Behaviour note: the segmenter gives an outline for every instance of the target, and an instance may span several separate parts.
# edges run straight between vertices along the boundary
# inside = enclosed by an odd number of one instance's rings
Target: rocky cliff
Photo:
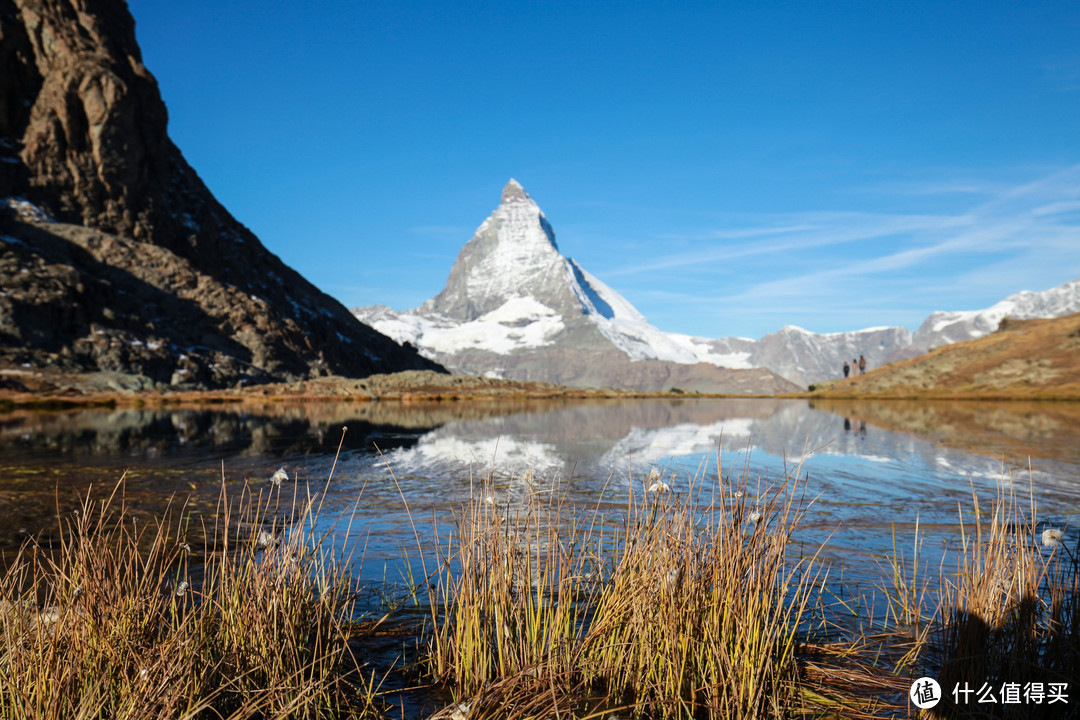
[[[345,308],[290,269],[218,203],[167,135],[167,112],[152,75],[142,63],[133,20],[123,0],[0,0],[0,236],[0,362],[135,373],[143,384],[223,384],[337,374],[349,376],[438,366],[358,322]]]

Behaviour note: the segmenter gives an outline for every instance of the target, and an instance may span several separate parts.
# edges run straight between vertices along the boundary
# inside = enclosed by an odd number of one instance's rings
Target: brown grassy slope
[[[21,407],[124,406],[235,403],[298,402],[319,400],[332,401],[399,400],[417,402],[465,399],[501,400],[517,399],[649,397],[666,395],[614,388],[576,388],[535,381],[520,381],[412,370],[388,374],[377,374],[361,379],[332,376],[288,383],[275,383],[236,388],[209,390],[178,390],[162,391],[135,389],[126,385],[131,378],[121,373],[71,373],[52,368],[26,368],[6,367],[0,361],[0,411]]]
[[[1002,328],[988,336],[935,349],[920,357],[889,364],[856,377],[812,385],[811,396],[830,397],[985,398],[1030,399],[1080,399],[1080,313],[1059,318],[1005,322]]]

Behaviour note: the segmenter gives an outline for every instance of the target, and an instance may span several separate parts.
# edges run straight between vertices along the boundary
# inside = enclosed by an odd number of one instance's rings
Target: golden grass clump
[[[796,637],[820,578],[812,558],[791,558],[786,545],[808,506],[797,470],[752,494],[745,476],[735,482],[721,477],[707,487],[703,476],[690,478],[689,489],[678,493],[653,476],[636,498],[632,490],[620,520],[612,521],[613,504],[602,500],[592,512],[571,512],[551,495],[533,493],[522,506],[497,505],[486,492],[473,499],[459,518],[456,542],[447,541],[430,611],[434,625],[429,647],[430,668],[470,709],[470,717],[536,717],[535,698],[549,697],[545,718],[623,708],[638,718],[760,718],[789,716],[801,702],[797,684]],[[515,715],[509,709],[524,706],[527,697],[532,711]]]
[[[1080,577],[1076,555],[1060,539],[1060,532],[1051,528],[1043,529],[1037,519],[1034,499],[1029,498],[1026,510],[1003,482],[988,511],[981,506],[977,493],[972,493],[973,514],[965,520],[961,512],[961,541],[954,575],[942,579],[939,618],[929,643],[927,660],[940,674],[942,687],[950,690],[958,684],[977,691],[984,683],[1000,691],[1007,682],[1022,687],[1035,682],[1045,688],[1051,683],[1074,683],[1080,662]],[[1044,542],[1044,535],[1055,542]]]
[[[1067,702],[1049,703],[1047,695],[1055,685],[1071,695],[1080,663],[1080,567],[1076,553],[1062,540],[1072,533],[1039,521],[1033,495],[1018,500],[1011,478],[1003,478],[988,508],[973,487],[970,509],[959,507],[958,543],[944,552],[935,584],[919,564],[920,537],[916,528],[915,551],[910,566],[894,548],[891,559],[892,583],[881,587],[888,593],[891,645],[907,650],[893,667],[897,676],[937,678],[942,690],[941,703],[926,716],[947,718],[984,717],[1051,718],[1075,716],[1072,696]]]
[[[310,498],[279,503],[300,509],[286,517],[277,515],[280,487],[258,496],[246,485],[235,500],[223,488],[213,522],[207,527],[176,506],[156,521],[143,521],[124,505],[122,480],[109,498],[98,501],[86,498],[79,512],[65,522],[58,548],[25,544],[0,578],[0,716],[6,720],[202,718],[317,718],[362,717],[373,712],[371,686],[348,676],[355,667],[348,641],[353,599],[348,563],[334,558],[315,529],[316,511]]]

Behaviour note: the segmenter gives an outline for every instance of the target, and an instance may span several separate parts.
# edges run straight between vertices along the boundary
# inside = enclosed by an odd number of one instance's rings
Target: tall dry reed
[[[76,516],[66,519],[58,549],[25,544],[0,578],[0,718],[15,720],[199,718],[318,718],[371,716],[373,688],[348,674],[356,666],[348,645],[353,600],[348,563],[330,554],[326,535],[318,532],[312,498],[281,498],[277,487],[260,496],[245,486],[235,498],[223,488],[214,520],[204,526],[183,507],[172,507],[158,520],[144,521],[125,506],[123,481],[103,500],[86,498]]]
[[[1076,555],[1056,528],[1040,520],[1032,491],[1018,497],[1012,478],[1003,478],[989,503],[972,487],[970,508],[958,507],[957,544],[941,558],[936,585],[917,567],[909,567],[895,550],[890,562],[894,575],[889,600],[894,633],[910,641],[910,648],[896,665],[896,671],[914,678],[925,674],[938,680],[942,689],[941,703],[930,712],[933,717],[952,718],[984,717],[1047,718],[1075,716],[1073,703],[1047,703],[1051,683],[1075,690],[1080,664],[1080,571]]]
[[[622,521],[612,522],[610,501],[590,512],[572,512],[548,493],[532,494],[523,505],[498,505],[486,491],[473,498],[458,519],[458,535],[444,546],[431,611],[434,628],[430,642],[430,668],[480,717],[495,717],[484,709],[493,683],[510,688],[532,688],[518,700],[545,695],[580,714],[599,704],[626,707],[634,716],[662,718],[746,718],[785,717],[801,705],[796,662],[797,636],[819,577],[813,558],[790,557],[786,545],[810,504],[797,469],[778,480],[751,489],[746,474],[733,481],[719,474],[711,483],[700,473],[678,492],[654,475],[624,499]],[[505,713],[508,702],[504,694],[496,705]]]
[[[1044,526],[1038,521],[1036,505],[1031,495],[1018,501],[1011,482],[1003,481],[987,509],[973,489],[971,512],[965,516],[961,509],[961,541],[954,573],[941,581],[941,610],[928,650],[928,663],[937,672],[946,695],[944,706],[958,716],[972,715],[987,709],[971,695],[950,693],[955,688],[970,689],[977,693],[986,685],[999,697],[1007,683],[1022,691],[1034,683],[1046,690],[1051,683],[1076,683],[1080,661],[1080,581],[1075,554],[1062,542],[1043,543]],[[1024,700],[1019,704],[1036,717],[1053,717],[1055,709]]]

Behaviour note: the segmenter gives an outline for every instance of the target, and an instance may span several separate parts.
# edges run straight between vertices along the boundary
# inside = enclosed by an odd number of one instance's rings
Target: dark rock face
[[[166,134],[167,113],[155,80],[142,63],[131,16],[123,0],[0,0],[0,197],[23,197],[61,223],[56,225],[21,218],[8,206],[0,232],[16,241],[0,244],[0,282],[16,291],[0,298],[0,335],[8,355],[20,348],[39,362],[41,352],[88,369],[132,370],[168,383],[176,371],[177,357],[156,360],[145,348],[152,344],[204,348],[205,365],[236,366],[222,373],[188,368],[197,385],[324,375],[362,376],[375,372],[439,367],[358,322],[341,304],[322,293],[270,252],[217,202]],[[142,342],[142,351],[81,351],[72,343],[95,334]]]

